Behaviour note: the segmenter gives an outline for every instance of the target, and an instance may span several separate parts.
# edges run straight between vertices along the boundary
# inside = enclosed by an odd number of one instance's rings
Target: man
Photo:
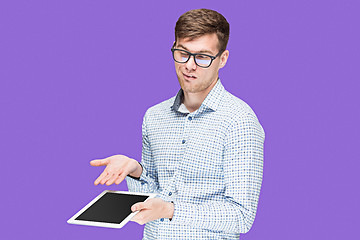
[[[145,225],[144,239],[239,239],[240,233],[248,232],[254,222],[262,179],[264,131],[252,109],[244,102],[225,90],[218,77],[219,69],[225,66],[230,53],[226,48],[229,36],[229,24],[221,14],[207,9],[197,9],[185,13],[178,19],[175,29],[175,41],[171,50],[175,63],[175,69],[181,88],[176,96],[148,109],[144,117],[142,128],[143,144],[141,165],[137,161],[122,155],[117,155],[104,159],[90,161],[93,166],[107,166],[102,174],[95,180],[95,184],[118,184],[126,178],[129,191],[157,193],[158,198],[132,205],[132,211],[141,210],[132,220]]]

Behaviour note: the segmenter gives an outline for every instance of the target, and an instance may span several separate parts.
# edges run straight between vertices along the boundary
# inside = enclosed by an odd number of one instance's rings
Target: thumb
[[[132,212],[139,211],[145,208],[145,206],[144,202],[138,202],[140,203],[135,203],[131,208],[131,210]]]
[[[104,159],[97,159],[90,161],[90,165],[95,166],[103,166],[108,164],[109,162],[110,161],[106,158]]]

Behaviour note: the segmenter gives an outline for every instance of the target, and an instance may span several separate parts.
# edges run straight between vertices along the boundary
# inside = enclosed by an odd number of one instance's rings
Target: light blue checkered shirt
[[[184,92],[180,89],[176,96],[148,109],[144,117],[142,128],[143,144],[141,165],[143,166],[143,172],[139,180],[130,177],[126,178],[129,191],[157,193],[159,197],[166,201],[174,201],[175,208],[174,215],[171,221],[167,219],[159,219],[145,224],[143,239],[239,239],[241,233],[248,232],[253,223],[256,213],[263,172],[263,145],[265,137],[264,131],[252,109],[243,101],[226,91],[219,80],[209,93],[198,110],[191,113],[180,107]]]

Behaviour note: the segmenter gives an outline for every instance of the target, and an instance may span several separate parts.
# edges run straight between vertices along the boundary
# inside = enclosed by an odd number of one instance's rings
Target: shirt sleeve
[[[225,201],[216,201],[198,204],[174,201],[175,208],[174,215],[171,222],[175,223],[177,222],[191,225],[195,227],[216,231],[232,232],[239,233],[245,233],[249,231],[255,219],[262,180],[263,170],[263,146],[265,138],[265,133],[255,115],[249,114],[239,118],[232,123],[229,128],[225,139],[223,159],[223,165],[225,188]]]
[[[140,178],[135,178],[128,176],[126,178],[127,184],[129,191],[135,192],[154,193],[158,193],[159,186],[156,168],[153,160],[151,148],[148,136],[146,118],[147,113],[144,115],[142,126],[142,158],[140,164],[143,169],[142,173]]]

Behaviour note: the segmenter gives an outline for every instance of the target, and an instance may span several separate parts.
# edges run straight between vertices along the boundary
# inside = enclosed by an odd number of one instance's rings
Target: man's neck
[[[184,96],[183,103],[190,112],[191,113],[195,111],[200,107],[202,103],[205,99],[208,94],[216,84],[218,80],[217,78],[207,89],[206,89],[203,91],[195,93],[184,92]]]

